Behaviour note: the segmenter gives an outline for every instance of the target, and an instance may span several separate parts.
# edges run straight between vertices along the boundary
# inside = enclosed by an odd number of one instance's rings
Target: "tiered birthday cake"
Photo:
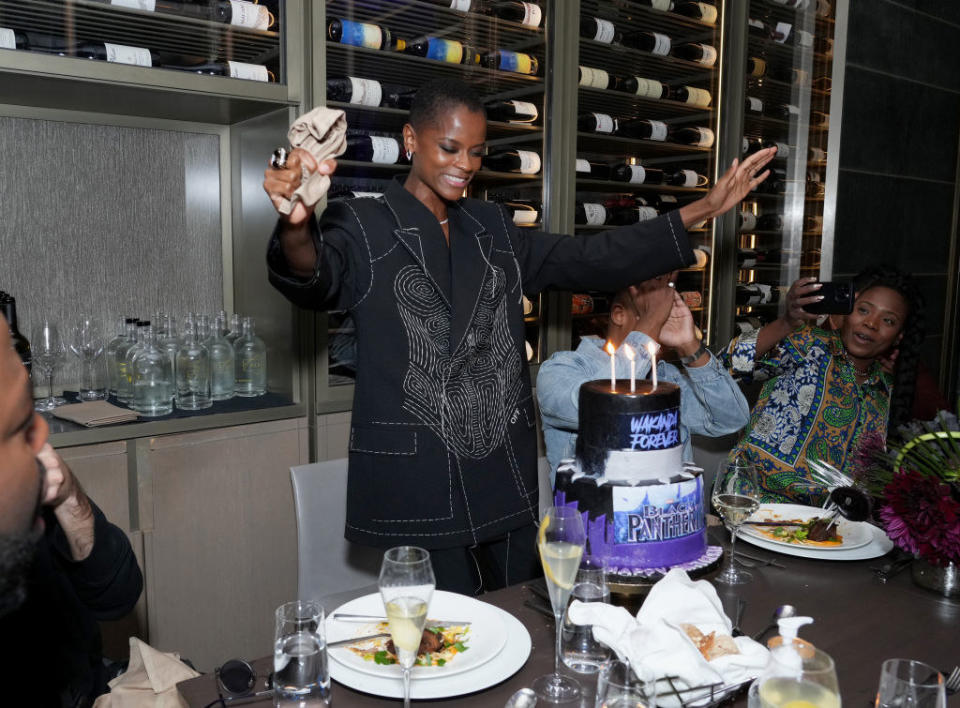
[[[588,553],[603,558],[611,575],[639,579],[679,566],[691,571],[712,564],[719,556],[719,549],[707,548],[701,470],[683,463],[680,436],[680,388],[666,381],[654,389],[649,381],[638,381],[632,394],[627,381],[621,379],[613,390],[609,379],[584,383],[579,390],[579,433],[576,446],[576,460],[563,462],[557,470],[555,504],[577,507],[583,514],[588,540]]]

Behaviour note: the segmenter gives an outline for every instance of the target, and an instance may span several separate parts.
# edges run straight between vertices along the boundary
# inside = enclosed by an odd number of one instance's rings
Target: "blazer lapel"
[[[487,279],[490,267],[489,256],[492,244],[492,236],[481,223],[458,207],[447,210],[450,221],[452,273],[452,316],[450,338],[450,350],[451,354],[457,350],[466,334],[473,319],[480,296]]]

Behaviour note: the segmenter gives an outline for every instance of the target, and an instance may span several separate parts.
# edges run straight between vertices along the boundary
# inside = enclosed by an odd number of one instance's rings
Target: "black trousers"
[[[438,589],[474,596],[542,576],[542,569],[536,545],[537,526],[531,523],[495,538],[472,546],[429,551]]]

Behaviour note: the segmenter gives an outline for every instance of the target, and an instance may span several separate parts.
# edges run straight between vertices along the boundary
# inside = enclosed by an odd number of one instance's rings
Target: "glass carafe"
[[[135,318],[126,318],[126,342],[118,347],[116,355],[117,381],[117,398],[119,402],[130,405],[133,399],[133,382],[132,359],[136,351],[137,343],[143,332],[143,328],[139,320]]]
[[[253,318],[246,316],[243,320],[242,335],[234,342],[235,365],[235,391],[237,396],[244,397],[253,397],[262,395],[266,393],[266,348],[263,340],[256,336]]]
[[[207,349],[201,342],[198,335],[199,322],[189,321],[185,325],[183,339],[176,358],[176,380],[177,384],[176,399],[177,408],[185,410],[201,410],[212,406],[210,357]]]
[[[142,340],[137,347],[131,363],[133,386],[133,409],[144,416],[151,417],[166,415],[172,412],[173,406],[172,402],[174,382],[172,368],[166,353],[157,348],[155,335],[149,326],[142,329]]]
[[[231,399],[235,394],[235,358],[233,346],[224,336],[226,321],[225,313],[221,312],[216,319],[214,326],[209,330],[204,341],[210,355],[211,377],[211,394],[214,401]]]
[[[118,354],[121,350],[129,347],[133,331],[135,327],[135,318],[119,318],[116,329],[117,333],[108,343],[105,349],[105,353],[107,365],[108,385],[108,395],[118,397],[119,379],[121,375],[125,376],[126,372],[121,370],[119,365]]]

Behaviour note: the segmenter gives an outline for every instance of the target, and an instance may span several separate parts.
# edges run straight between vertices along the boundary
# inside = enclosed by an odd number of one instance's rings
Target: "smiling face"
[[[408,123],[403,130],[405,148],[414,154],[413,165],[410,176],[414,181],[412,191],[422,199],[430,196],[419,191],[421,185],[434,195],[446,201],[455,201],[460,198],[472,178],[481,166],[486,136],[486,121],[483,114],[471,110],[463,105],[458,105],[451,110],[445,111],[415,129]]]
[[[862,360],[873,360],[889,351],[900,342],[909,312],[908,304],[896,290],[882,286],[875,286],[864,291],[857,296],[852,313],[845,318],[840,329],[841,338],[848,353],[851,357]]]

